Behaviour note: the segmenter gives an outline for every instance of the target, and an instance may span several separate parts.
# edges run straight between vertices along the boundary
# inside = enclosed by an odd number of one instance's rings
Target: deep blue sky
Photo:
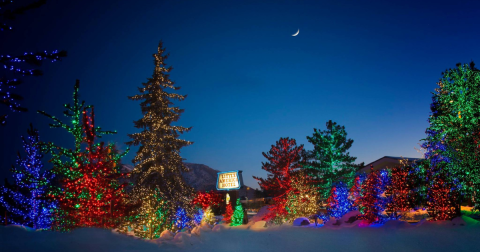
[[[14,23],[15,32],[0,34],[0,54],[28,51],[66,49],[70,55],[60,62],[44,65],[45,76],[27,78],[18,92],[24,95],[30,112],[10,115],[9,124],[1,128],[0,179],[9,176],[9,167],[14,163],[16,150],[21,150],[20,136],[25,134],[30,121],[39,129],[43,140],[70,146],[73,138],[62,130],[48,128],[49,119],[34,112],[39,109],[60,117],[63,104],[70,102],[75,79],[81,79],[80,97],[95,106],[96,124],[107,130],[117,130],[119,134],[103,139],[121,144],[129,140],[126,134],[136,132],[132,122],[141,117],[140,106],[126,97],[137,93],[137,89],[153,72],[152,56],[160,39],[170,54],[167,64],[173,66],[171,77],[181,89],[179,93],[188,95],[187,99],[176,104],[185,110],[178,124],[194,128],[181,137],[196,143],[182,150],[182,155],[189,162],[204,164],[221,171],[243,169],[245,185],[259,187],[251,175],[267,176],[261,168],[262,156],[281,136],[294,138],[307,149],[313,149],[306,139],[315,128],[324,129],[329,118],[344,126],[354,142],[350,152],[360,162],[368,163],[386,155],[412,157],[422,157],[414,148],[425,135],[432,92],[443,71],[459,62],[480,61],[479,1],[168,1],[148,0],[126,1],[75,1],[49,0],[47,5],[29,12]],[[124,160],[128,164],[135,154],[135,147]],[[291,36],[298,28],[301,33],[296,37]]]

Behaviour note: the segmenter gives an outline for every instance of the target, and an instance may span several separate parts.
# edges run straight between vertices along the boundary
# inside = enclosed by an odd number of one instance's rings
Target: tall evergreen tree
[[[341,126],[336,123],[329,120],[326,124],[327,129],[323,131],[315,129],[313,134],[311,137],[307,136],[307,140],[313,144],[314,149],[307,154],[307,161],[303,164],[303,168],[317,181],[316,185],[323,199],[327,199],[333,184],[341,179],[346,185],[350,187],[353,181],[356,166],[352,163],[356,160],[356,157],[351,157],[348,151],[352,145],[354,141],[347,138],[347,133],[344,126]]]
[[[430,185],[435,181],[442,181],[446,184],[456,185],[451,189],[457,191],[459,195],[456,204],[456,214],[460,213],[459,203],[464,199],[473,198],[475,202],[479,202],[480,188],[480,170],[478,136],[480,129],[480,71],[473,62],[469,64],[457,64],[456,68],[445,70],[433,94],[431,108],[432,113],[429,119],[430,125],[427,129],[427,137],[424,146],[427,150],[426,157],[431,160],[430,169]]]
[[[157,53],[153,54],[155,67],[151,78],[138,89],[140,94],[129,97],[130,100],[141,101],[140,105],[143,117],[133,123],[141,132],[128,135],[132,140],[126,143],[131,146],[140,146],[133,161],[135,166],[133,172],[136,178],[134,193],[139,192],[144,188],[158,188],[161,197],[166,203],[170,217],[173,221],[176,210],[179,207],[185,210],[189,216],[193,216],[194,210],[191,201],[194,195],[194,189],[186,184],[181,174],[188,171],[180,154],[180,149],[193,143],[179,138],[180,134],[187,132],[192,128],[171,125],[178,121],[183,110],[174,106],[173,100],[183,101],[186,96],[172,92],[181,89],[168,77],[172,67],[166,67],[165,60],[169,56],[164,54],[165,50],[160,41]],[[136,197],[141,201],[142,197]]]
[[[30,123],[30,128],[28,131],[28,138],[22,137],[24,151],[26,152],[26,157],[22,157],[18,152],[17,165],[22,168],[13,168],[16,188],[15,190],[10,186],[7,185],[0,187],[0,203],[9,213],[7,223],[11,223],[30,227],[34,229],[50,229],[52,222],[54,209],[57,207],[57,203],[53,198],[48,195],[54,174],[49,171],[43,171],[43,165],[42,161],[43,155],[39,142],[40,142],[38,131]]]
[[[42,75],[42,71],[38,69],[28,69],[28,66],[40,67],[43,61],[48,60],[54,62],[67,55],[66,51],[56,51],[50,52],[45,51],[33,53],[34,52],[25,52],[21,55],[9,55],[11,54],[0,55],[0,64],[4,66],[0,72],[0,103],[6,106],[9,111],[16,112],[23,112],[28,110],[24,107],[22,107],[19,101],[23,99],[22,95],[12,93],[15,88],[23,82],[21,77],[30,76],[38,76]],[[38,0],[22,6],[15,3],[16,1],[0,1],[0,33],[0,41],[8,40],[8,35],[14,28],[9,24],[21,15],[30,10],[35,9],[45,4],[47,0]],[[5,126],[8,117],[8,113],[2,111],[0,115],[0,124]]]

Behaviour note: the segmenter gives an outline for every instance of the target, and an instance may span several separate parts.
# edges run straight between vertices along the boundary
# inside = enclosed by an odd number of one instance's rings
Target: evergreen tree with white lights
[[[140,129],[140,132],[128,135],[132,140],[126,143],[131,146],[140,146],[133,161],[135,166],[133,172],[137,189],[132,192],[143,191],[139,188],[157,188],[167,206],[170,220],[174,221],[176,209],[180,207],[185,210],[189,216],[194,216],[194,209],[191,201],[194,195],[194,189],[186,184],[182,176],[182,172],[187,172],[188,168],[183,164],[180,149],[193,143],[179,138],[180,134],[187,132],[192,128],[171,125],[178,121],[183,110],[174,106],[173,100],[182,101],[187,96],[174,93],[181,88],[175,85],[168,76],[173,67],[166,67],[165,60],[168,56],[160,41],[158,48],[158,52],[153,54],[155,67],[152,76],[138,89],[140,93],[128,98],[135,101],[141,101],[140,105],[143,117],[134,122],[136,128]]]

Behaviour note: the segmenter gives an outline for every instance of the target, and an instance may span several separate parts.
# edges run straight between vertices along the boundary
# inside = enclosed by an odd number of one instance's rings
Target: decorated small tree
[[[383,221],[383,217],[381,214],[384,209],[384,199],[382,195],[384,191],[381,171],[374,171],[372,167],[370,172],[362,185],[362,195],[360,200],[361,202],[360,210],[361,214],[359,218],[363,220],[365,224],[379,223]]]
[[[207,207],[205,211],[204,212],[202,220],[203,223],[207,223],[211,225],[215,224],[216,220],[213,212],[211,208],[212,207]]]
[[[287,198],[285,205],[285,209],[287,212],[284,218],[287,222],[291,222],[300,217],[309,217],[317,214],[320,209],[319,203],[320,199],[320,195],[316,189],[311,182],[311,178],[304,171],[300,170],[292,174],[292,179],[291,183],[292,190],[288,191]]]
[[[385,211],[389,217],[393,219],[397,219],[400,217],[399,213],[405,212],[413,208],[415,203],[412,180],[410,178],[413,173],[412,167],[407,165],[408,166],[400,166],[394,167],[389,171],[390,177],[390,183],[386,186],[385,191],[386,198],[387,203],[386,204]]]
[[[359,209],[359,208],[361,205],[361,189],[362,184],[366,177],[366,175],[367,174],[363,173],[361,174],[360,174],[355,177],[353,185],[349,192],[349,199],[352,203],[352,209],[360,210]]]
[[[230,223],[232,221],[233,211],[231,202],[229,202],[226,206],[226,210],[224,216],[223,214],[223,219],[225,222],[226,223]]]
[[[348,187],[344,183],[340,181],[331,188],[330,196],[327,200],[327,212],[328,216],[333,217],[338,220],[345,214],[352,210],[352,201],[348,198],[349,194]]]
[[[57,206],[57,202],[49,195],[51,184],[54,174],[49,171],[42,171],[43,167],[42,159],[43,154],[39,144],[39,135],[37,130],[30,123],[30,128],[28,131],[28,139],[22,136],[23,146],[26,156],[22,158],[18,152],[17,165],[21,168],[12,168],[14,175],[16,188],[14,191],[12,187],[4,186],[0,187],[0,203],[9,212],[7,224],[9,223],[26,226],[36,229],[48,229],[52,226],[53,213]]]
[[[240,199],[237,199],[236,203],[235,210],[232,217],[232,221],[230,225],[233,226],[243,225],[244,216],[244,212]]]
[[[179,231],[184,229],[185,228],[189,228],[192,220],[187,214],[187,213],[184,209],[180,208],[179,207],[175,215],[174,225],[175,229]]]
[[[427,210],[429,214],[433,221],[440,220],[449,220],[453,219],[456,215],[456,211],[455,207],[454,202],[458,202],[458,190],[455,190],[454,185],[446,181],[446,179],[441,176],[438,176],[433,179],[431,188],[429,188],[427,196]]]

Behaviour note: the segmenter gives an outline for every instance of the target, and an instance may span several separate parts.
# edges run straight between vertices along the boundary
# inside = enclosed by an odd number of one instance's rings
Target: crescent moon
[[[299,33],[299,28],[298,31],[294,34],[291,36],[297,36]]]

